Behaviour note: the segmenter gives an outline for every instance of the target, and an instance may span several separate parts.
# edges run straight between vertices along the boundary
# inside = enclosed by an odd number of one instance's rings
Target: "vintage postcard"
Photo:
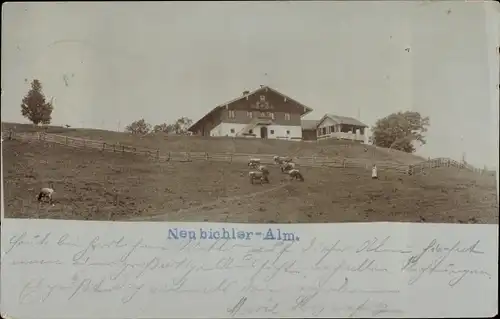
[[[450,277],[439,293],[448,295],[458,272],[476,279],[456,292],[459,299],[477,289],[495,290],[497,269],[480,268],[495,259],[498,231],[498,122],[499,10],[497,4],[426,1],[390,2],[267,2],[6,3],[3,7],[2,34],[2,234],[2,313],[30,318],[38,311],[51,318],[118,318],[101,304],[93,310],[82,305],[108,298],[105,292],[131,288],[117,299],[134,318],[197,317],[419,316],[491,314],[494,296],[476,302],[485,312],[455,308],[455,301],[426,308],[433,279],[398,296],[373,302],[376,294],[395,294],[399,284],[383,286],[392,280],[411,281],[380,276],[371,287],[355,288],[361,277],[343,276],[339,287],[359,292],[354,302],[344,294],[342,304],[328,308],[329,294],[321,292],[314,307],[307,304],[320,290],[314,290],[292,305],[276,297],[296,284],[302,291],[328,277],[331,268],[310,277],[296,277],[325,251],[353,251],[337,271],[384,273],[395,267],[402,271],[445,273]],[[224,278],[214,273],[211,285],[194,284],[181,275],[173,286],[152,287],[158,275],[117,285],[97,284],[107,273],[96,266],[119,267],[132,272],[143,263],[143,273],[182,264],[179,259],[162,264],[161,257],[148,250],[165,238],[176,241],[241,240],[264,254],[253,241],[255,237],[282,243],[302,241],[287,262],[273,270],[286,272],[278,288],[265,281],[242,294],[235,269]],[[221,254],[213,269],[230,269],[230,259],[247,258],[248,279],[263,261],[241,250],[199,254],[177,246],[178,255],[195,260],[183,265],[192,271],[209,271],[197,264]],[[121,255],[118,261],[102,261],[116,253],[95,252],[111,245],[117,249],[130,245],[144,249],[134,267]],[[439,257],[417,267],[418,260],[429,251],[440,255],[446,251],[467,254],[439,270]],[[156,297],[146,297],[163,289],[177,292],[170,302],[150,308]],[[199,299],[199,308],[183,306],[178,287],[182,286]],[[362,257],[358,254],[397,251],[400,257]],[[232,294],[235,299],[223,304],[223,293]],[[99,256],[92,267],[89,248]],[[421,302],[410,307],[407,300],[419,297]],[[256,303],[259,292],[271,298]],[[22,274],[45,274],[29,279]]]
[[[458,6],[455,12],[441,3],[396,4],[370,3],[309,4],[312,10],[329,6],[346,10],[357,6],[380,11],[369,33],[364,24],[352,28],[351,15],[340,18],[329,9],[317,16],[294,11],[304,3],[202,4],[160,3],[149,6],[134,4],[11,4],[6,7],[3,56],[2,121],[6,217],[94,220],[149,220],[213,222],[283,223],[365,222],[384,221],[460,223],[498,223],[498,206],[495,182],[497,129],[489,101],[495,86],[489,82],[486,38],[475,37],[477,30],[463,25],[472,10],[483,10],[480,5]],[[111,6],[123,13],[124,29],[110,26],[98,17],[84,18],[77,8],[90,11]],[[203,29],[175,15],[198,18],[202,11],[215,12],[227,7],[235,12]],[[47,9],[54,22],[39,22],[51,30],[40,39],[38,24],[17,27],[17,20],[44,15]],[[259,16],[267,22],[259,25],[243,11],[252,6],[274,9]],[[415,20],[388,19],[392,10],[408,10],[411,6]],[[430,24],[415,29],[411,22],[421,18],[442,20],[442,29]],[[280,23],[272,19],[274,10],[288,12]],[[133,22],[152,13],[150,23],[140,27]],[[293,16],[315,20],[297,25]],[[467,44],[457,39],[466,36],[479,44]],[[135,5],[147,12],[138,16]],[[69,20],[78,14],[78,23]]]

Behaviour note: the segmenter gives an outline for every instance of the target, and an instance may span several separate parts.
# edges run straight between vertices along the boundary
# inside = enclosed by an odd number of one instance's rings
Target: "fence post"
[[[157,149],[156,152],[156,159],[159,160],[159,149]]]
[[[190,162],[191,162],[191,159],[190,152],[187,152],[187,161]]]
[[[9,130],[9,134],[8,139],[11,140],[13,139],[13,131],[11,130]]]
[[[134,154],[138,153],[137,152],[137,150],[135,146],[133,149]]]
[[[66,135],[65,140],[65,144],[68,145],[69,143],[69,139]]]
[[[167,161],[170,161],[171,159],[171,152],[168,153],[168,157]]]
[[[113,144],[113,152],[116,152],[116,144]]]
[[[122,145],[122,155],[125,151],[125,147],[126,146]]]
[[[86,146],[86,140],[83,140],[83,148],[87,147]]]
[[[207,151],[205,155],[206,155],[206,159],[208,162],[209,159],[209,155]]]
[[[414,175],[413,174],[413,165],[409,165],[408,168],[407,174],[410,176]]]
[[[230,156],[230,163],[234,162],[233,161],[233,155],[232,154],[228,155]]]
[[[106,150],[105,149],[106,144],[107,143],[103,142],[102,147],[102,151]]]
[[[345,158],[342,159],[342,165],[344,169],[346,167],[345,162]]]

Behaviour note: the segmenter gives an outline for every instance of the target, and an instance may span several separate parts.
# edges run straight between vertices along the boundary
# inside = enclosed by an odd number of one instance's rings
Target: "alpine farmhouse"
[[[274,139],[302,140],[302,133],[301,118],[312,111],[312,109],[268,86],[263,86],[251,92],[246,91],[239,97],[218,106],[213,109],[190,127],[189,130],[193,135],[210,136],[251,137],[255,138]]]

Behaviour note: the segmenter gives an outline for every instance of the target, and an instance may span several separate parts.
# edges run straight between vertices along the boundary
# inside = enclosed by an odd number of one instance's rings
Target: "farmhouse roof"
[[[294,99],[268,86],[262,86],[257,89],[246,94],[240,96],[234,99],[221,104],[217,106],[192,125],[188,130],[191,131],[197,126],[206,118],[217,111],[231,104],[241,100],[247,97],[258,93],[262,91],[271,91],[287,99],[296,103],[304,108],[304,113],[303,111],[302,116],[308,113],[312,112],[312,109],[308,107]]]
[[[320,121],[318,120],[302,120],[301,123],[302,129],[305,130],[315,130],[317,127]]]
[[[325,114],[325,116],[319,121],[318,126],[325,118],[329,118],[336,122],[338,122],[340,124],[344,124],[363,127],[368,127],[367,125],[354,118],[351,117],[339,116],[331,114]]]

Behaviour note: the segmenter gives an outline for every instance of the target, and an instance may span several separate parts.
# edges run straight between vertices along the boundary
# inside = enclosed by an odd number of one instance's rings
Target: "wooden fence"
[[[15,133],[11,131],[2,134],[2,138],[42,141],[64,145],[71,147],[85,149],[85,148],[117,153],[130,153],[146,157],[153,160],[160,161],[172,161],[181,162],[204,161],[247,163],[250,158],[259,158],[263,164],[270,164],[274,163],[273,154],[218,153],[196,152],[176,152],[160,153],[160,149],[150,149],[102,141],[71,137],[61,135],[41,133]],[[464,169],[478,173],[496,176],[496,172],[475,168],[470,165],[458,162],[448,158],[437,158],[411,165],[406,165],[398,163],[386,161],[375,161],[367,159],[341,158],[319,156],[299,157],[293,157],[293,161],[300,166],[311,167],[359,168],[370,169],[373,164],[376,164],[379,170],[389,170],[411,175],[420,174],[429,169],[440,167],[452,167],[460,169]]]

